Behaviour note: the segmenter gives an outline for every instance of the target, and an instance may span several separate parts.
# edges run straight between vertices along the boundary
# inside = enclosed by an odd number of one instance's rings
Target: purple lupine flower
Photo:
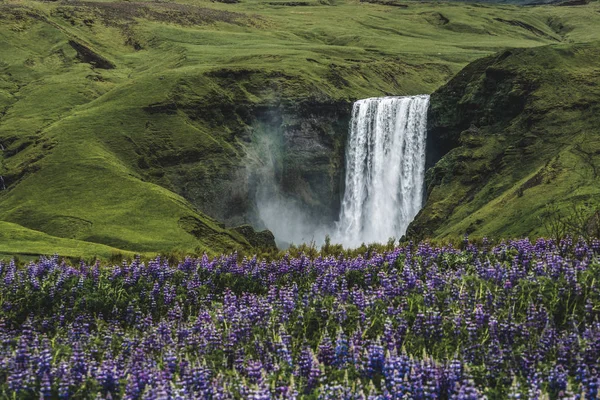
[[[40,394],[43,399],[48,399],[52,398],[52,386],[50,378],[48,374],[49,373],[44,373],[42,377],[40,390]]]
[[[311,390],[319,385],[322,374],[322,371],[319,364],[318,360],[313,356],[313,361],[312,359],[310,370],[307,377],[307,389]]]
[[[553,393],[557,395],[563,395],[567,388],[567,375],[564,367],[559,364],[554,367],[550,372],[548,378],[549,390]]]
[[[119,393],[120,381],[122,377],[123,372],[117,368],[117,364],[113,361],[111,357],[107,357],[102,363],[97,374],[96,378],[102,388],[103,393],[107,395],[111,395],[115,396]]]
[[[338,368],[342,368],[346,366],[350,359],[349,347],[349,343],[347,338],[343,331],[339,330],[336,341],[334,365]]]
[[[452,400],[480,400],[482,397],[481,393],[476,389],[472,381],[468,380],[463,380],[457,384],[457,388],[456,388],[454,393],[451,397]]]
[[[313,359],[314,358],[312,352],[310,348],[305,345],[300,355],[299,359],[297,363],[299,370],[300,375],[304,377],[308,377],[312,369]]]
[[[260,360],[248,360],[246,363],[246,374],[249,378],[250,382],[255,384],[263,382],[263,365]]]
[[[373,344],[368,347],[367,361],[366,366],[366,371],[367,377],[371,378],[377,374],[382,374],[385,361],[385,355],[384,348],[377,344]]]
[[[326,333],[319,346],[318,354],[317,359],[326,366],[330,366],[334,364],[335,358],[335,351],[332,344],[331,340]]]

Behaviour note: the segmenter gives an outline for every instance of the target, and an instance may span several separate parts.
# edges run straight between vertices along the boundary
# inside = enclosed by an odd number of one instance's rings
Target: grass
[[[301,7],[280,6],[252,0],[232,5],[202,1],[115,3],[105,1],[56,3],[15,0],[0,2],[0,142],[5,150],[0,153],[0,173],[7,183],[7,190],[0,191],[0,220],[42,233],[50,239],[102,244],[123,251],[147,252],[208,250],[213,252],[248,247],[248,241],[205,214],[220,197],[230,195],[221,187],[243,168],[248,124],[243,118],[257,106],[275,107],[309,100],[319,102],[352,101],[358,98],[391,94],[400,95],[433,92],[470,61],[507,47],[534,47],[557,43],[586,42],[598,37],[600,26],[600,4],[575,7],[519,7],[453,3],[429,3],[407,2],[407,9],[347,0]],[[86,54],[77,53],[70,40],[88,49]],[[114,69],[98,68],[100,62],[115,65]],[[181,221],[197,221],[194,230]],[[2,251],[10,253],[12,238]]]
[[[121,250],[100,244],[52,236],[41,232],[24,228],[16,224],[5,222],[0,222],[0,259],[17,256],[22,259],[32,258],[36,258],[41,255],[51,256],[56,253],[66,257],[79,258],[83,258],[87,259],[96,257],[106,259],[117,254],[132,257],[134,253],[128,252],[122,252]]]
[[[575,205],[586,205],[591,210],[600,208],[600,182],[598,158],[600,143],[598,137],[599,111],[596,100],[600,94],[597,84],[600,47],[598,43],[582,45],[559,45],[528,50],[515,51],[504,59],[489,59],[483,72],[465,71],[464,76],[473,85],[456,104],[467,104],[477,100],[492,76],[490,70],[500,77],[495,83],[497,90],[488,96],[490,113],[500,115],[511,93],[528,90],[527,101],[522,111],[503,120],[487,123],[481,113],[469,121],[476,126],[475,140],[463,132],[459,146],[446,155],[437,166],[438,183],[431,187],[429,202],[414,225],[420,227],[432,226],[431,236],[446,238],[461,232],[478,236],[505,237],[515,234],[532,236],[553,234],[547,231],[543,223],[549,203],[568,214]],[[464,84],[452,81],[442,92],[451,91]]]

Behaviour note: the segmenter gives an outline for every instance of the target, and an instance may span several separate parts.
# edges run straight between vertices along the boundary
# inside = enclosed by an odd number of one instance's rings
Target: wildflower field
[[[143,262],[138,258],[120,265],[88,264],[70,265],[55,256],[20,266],[10,262],[0,263],[0,398],[223,399],[432,399],[561,398],[594,399],[598,397],[600,346],[600,241],[537,239],[509,241],[498,244],[464,242],[461,246],[436,247],[426,243],[405,245],[386,252],[367,251],[360,256],[288,255],[276,261],[239,259],[237,255],[183,260],[175,264],[159,259]]]

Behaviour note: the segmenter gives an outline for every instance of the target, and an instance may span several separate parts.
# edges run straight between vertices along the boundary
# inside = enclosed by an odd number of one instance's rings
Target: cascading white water
[[[354,103],[348,144],[346,151],[346,186],[336,233],[332,239],[347,246],[357,246],[363,243],[384,242],[393,237],[398,239],[405,233],[408,226],[422,207],[424,186],[426,129],[429,95],[420,96],[371,98],[360,100]]]

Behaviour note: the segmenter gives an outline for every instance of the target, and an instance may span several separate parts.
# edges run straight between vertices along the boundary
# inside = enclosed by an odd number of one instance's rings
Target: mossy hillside
[[[402,8],[346,1],[331,6],[312,4],[306,7],[276,6],[254,0],[233,5],[198,1],[193,4],[165,3],[46,3],[18,1],[1,4],[0,45],[0,143],[3,147],[1,169],[8,190],[0,191],[0,218],[51,235],[104,244],[133,251],[166,251],[177,247],[186,251],[207,248],[220,249],[249,245],[240,234],[226,229],[199,211],[222,215],[224,210],[210,210],[220,197],[227,201],[232,195],[225,189],[238,186],[237,176],[243,176],[248,147],[259,116],[267,108],[287,113],[289,121],[297,120],[302,103],[319,110],[322,104],[349,104],[358,97],[431,92],[468,62],[505,46],[532,47],[560,41],[586,41],[596,33],[600,20],[597,3],[581,7],[542,7],[527,9],[456,4],[411,4]],[[318,169],[321,175],[336,167],[326,160]],[[524,25],[501,22],[520,20]]]
[[[428,173],[428,202],[409,229],[414,235],[443,238],[465,233],[477,236],[505,237],[509,236],[551,234],[545,231],[543,220],[547,204],[551,203],[568,214],[573,204],[585,204],[592,209],[600,204],[599,165],[600,144],[598,106],[600,75],[597,66],[600,61],[600,43],[560,45],[526,50],[512,50],[471,64],[453,80],[432,96],[430,141],[440,140],[450,150]]]
[[[40,81],[35,81],[19,93],[29,95],[7,110],[2,127],[7,137],[4,155],[5,181],[10,195],[2,198],[4,219],[56,236],[110,244],[116,248],[147,252],[180,249],[195,251],[248,247],[247,241],[236,232],[226,230],[214,221],[200,214],[182,198],[157,185],[144,182],[114,152],[106,151],[113,141],[103,132],[108,130],[121,135],[135,116],[130,113],[121,118],[111,109],[98,111],[106,114],[104,119],[98,119],[89,114],[85,106],[74,112],[72,107],[85,104],[102,95],[101,87],[114,85],[97,76],[88,65],[74,62],[63,66],[63,74]],[[67,45],[57,50],[68,61],[77,56]],[[182,221],[190,218],[205,229],[187,226]],[[39,35],[51,42],[58,40],[44,32]],[[108,140],[104,143],[96,141],[94,134],[98,134]],[[53,112],[58,113],[59,120],[48,121]],[[123,109],[136,106],[131,101],[129,106],[121,104]],[[59,29],[54,32],[60,38],[64,32]],[[8,72],[9,78],[14,79],[15,74]]]
[[[58,253],[66,257],[92,259],[95,257],[106,259],[118,255],[132,257],[135,253],[127,252],[104,245],[53,236],[37,231],[26,229],[19,225],[7,222],[0,221],[0,259],[5,259],[5,255],[36,258],[42,255],[51,255]]]

